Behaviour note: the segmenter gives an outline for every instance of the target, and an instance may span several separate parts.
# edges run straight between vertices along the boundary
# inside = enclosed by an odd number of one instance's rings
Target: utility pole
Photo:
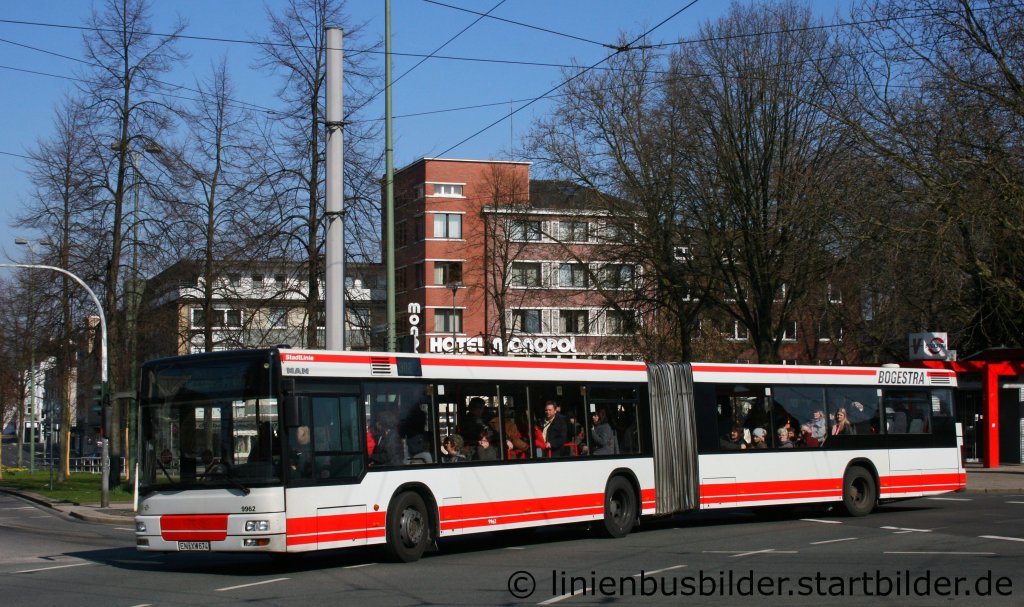
[[[387,332],[387,343],[386,350],[392,352],[397,349],[396,322],[395,267],[395,258],[394,185],[392,111],[391,19],[391,0],[385,0],[385,158],[386,162],[385,193],[386,202],[385,207],[386,274],[387,288],[386,302]]]
[[[326,32],[327,51],[326,62],[327,145],[326,154],[326,218],[327,222],[326,239],[325,298],[326,316],[325,321],[327,350],[344,350],[346,322],[345,299],[345,246],[343,188],[344,179],[343,162],[343,31],[336,27],[327,27]]]

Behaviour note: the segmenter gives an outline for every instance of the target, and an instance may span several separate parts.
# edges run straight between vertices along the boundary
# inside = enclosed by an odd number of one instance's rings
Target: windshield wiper
[[[222,477],[230,484],[243,492],[246,496],[250,494],[251,490],[236,479],[230,469],[225,469],[224,471],[213,473],[213,476],[218,476]]]

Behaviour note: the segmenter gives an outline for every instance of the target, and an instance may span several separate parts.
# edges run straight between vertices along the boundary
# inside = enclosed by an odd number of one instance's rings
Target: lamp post
[[[36,376],[34,352],[34,321],[29,325],[30,373],[29,382],[30,430],[30,473],[34,473],[35,467],[36,425]],[[33,241],[23,238],[15,238],[15,244],[28,246],[32,263],[36,262],[35,244],[47,246],[53,243],[47,238]],[[32,282],[32,274],[30,268],[29,279],[29,313],[33,319],[35,318],[34,303],[34,286]]]
[[[452,281],[446,286],[452,291],[452,302],[451,329],[453,342],[452,349],[453,355],[456,351],[456,338],[457,330],[456,321],[457,317],[456,298],[458,289],[462,286],[460,282],[456,281]]]

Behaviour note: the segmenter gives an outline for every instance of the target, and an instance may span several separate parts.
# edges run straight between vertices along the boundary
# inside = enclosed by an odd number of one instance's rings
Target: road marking
[[[266,580],[258,582],[253,583],[222,588],[217,589],[214,591],[227,591],[249,587],[284,581],[291,578],[278,578],[276,579]]]
[[[75,567],[89,565],[94,564],[90,562],[81,562],[77,563],[55,566],[25,570],[18,571],[12,572],[15,574],[28,573],[32,573],[42,571]]]
[[[998,553],[990,552],[956,552],[934,551],[887,551],[882,554],[909,555],[975,555],[994,556]]]
[[[349,566],[342,567],[348,569],[352,569],[365,567],[374,565],[377,563],[363,563],[365,564],[361,564]]]
[[[925,498],[928,500],[937,501],[960,501],[967,502],[974,500],[971,498],[954,498],[934,497],[929,498]]]
[[[1008,501],[1005,503],[1010,504],[1024,504],[1024,501]]]
[[[983,535],[979,538],[990,539],[1003,540],[1007,541],[1024,542],[1024,538],[1009,537],[1003,536]]]
[[[132,606],[133,607],[151,607],[151,604],[140,604]]]
[[[929,529],[924,529],[906,528],[891,526],[884,526],[880,529],[893,530],[902,533],[920,532],[924,533],[933,532]]]
[[[22,510],[35,509],[35,507],[31,506],[24,506],[22,507],[10,507],[0,508],[0,509],[5,510]]]
[[[828,540],[813,542],[810,543],[810,545],[818,545],[839,542],[850,541],[860,539],[855,537],[851,537],[849,538],[843,538]]]
[[[525,550],[525,547],[506,547],[507,550]]]
[[[118,530],[128,531],[135,532],[136,530],[132,528],[130,528],[116,527],[113,529]]]
[[[653,575],[661,573],[668,571],[679,569],[687,567],[687,565],[678,565],[669,567],[652,571],[643,571],[630,577],[640,577],[646,575]]]
[[[831,524],[842,524],[842,521],[829,520],[819,519],[815,519],[805,518],[800,520],[808,522],[813,522]]]

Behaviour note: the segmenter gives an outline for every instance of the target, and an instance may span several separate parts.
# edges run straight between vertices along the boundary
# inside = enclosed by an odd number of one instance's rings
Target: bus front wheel
[[[386,524],[386,552],[392,560],[402,562],[413,562],[420,558],[430,542],[430,525],[426,507],[421,496],[414,492],[404,492],[393,502],[393,507],[388,509]]]
[[[873,477],[868,471],[861,467],[851,467],[844,476],[843,489],[843,506],[849,515],[855,517],[865,516],[871,513],[875,507],[878,496],[877,487]]]
[[[615,476],[607,483],[604,499],[604,515],[603,524],[601,530],[603,535],[615,538],[620,538],[629,534],[635,525],[638,513],[636,492],[630,482],[621,476]]]

